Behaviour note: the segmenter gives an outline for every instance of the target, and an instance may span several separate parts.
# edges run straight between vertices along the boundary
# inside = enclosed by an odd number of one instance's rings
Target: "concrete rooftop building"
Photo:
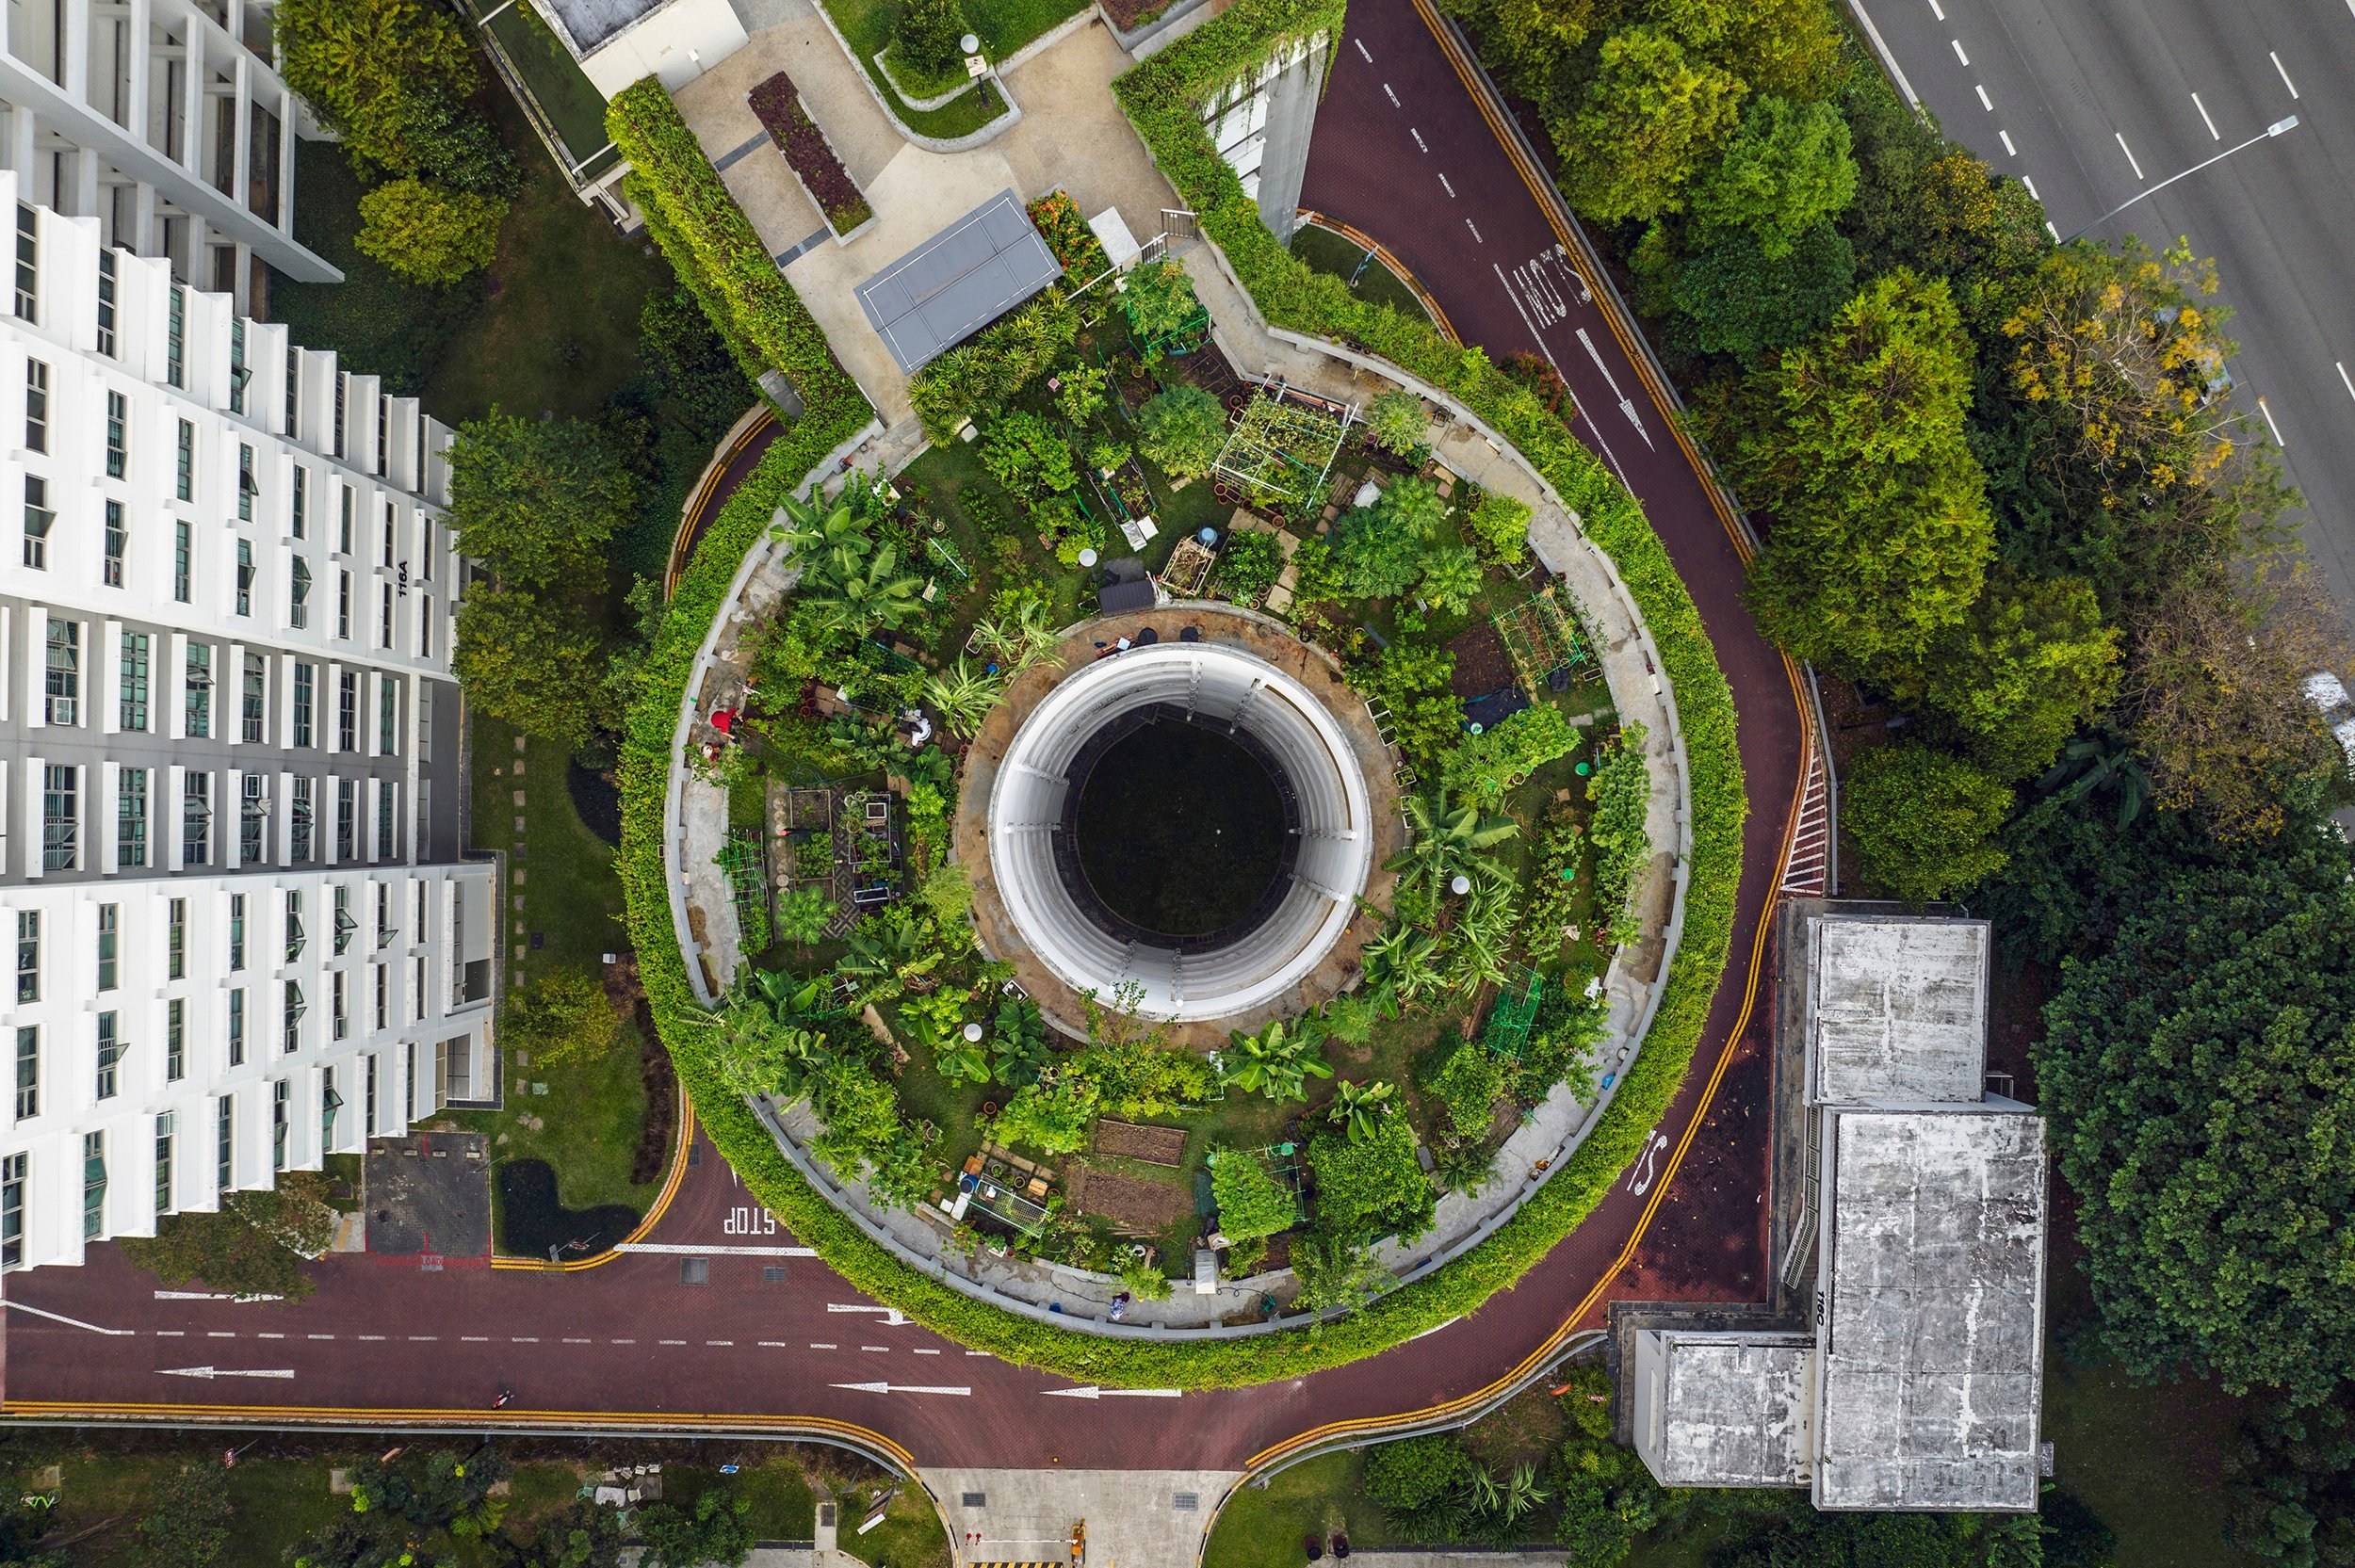
[[[730,0],[531,0],[592,82],[608,99],[646,75],[658,76],[666,89],[675,89],[748,42],[748,33]]]
[[[1794,1253],[1815,1263],[1812,1288],[1802,1293],[1798,1323],[1740,1334],[1647,1326],[1635,1334],[1630,1408],[1638,1451],[1664,1485],[1690,1486],[1805,1485],[1825,1510],[2034,1511],[2042,1469],[2039,1434],[2047,1160],[2043,1121],[2031,1107],[1985,1089],[1990,933],[1986,922],[1854,913],[1831,907],[1804,918],[1792,983],[1803,987],[1804,1173]]]

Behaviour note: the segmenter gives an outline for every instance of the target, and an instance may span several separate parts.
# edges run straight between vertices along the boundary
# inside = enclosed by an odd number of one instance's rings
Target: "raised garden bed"
[[[789,75],[780,71],[754,88],[748,95],[749,104],[782,153],[789,169],[824,216],[836,239],[846,239],[873,220],[873,210],[823,132],[809,116]]]
[[[1153,1164],[1176,1168],[1182,1164],[1188,1137],[1185,1128],[1134,1124],[1104,1117],[1098,1122],[1094,1151],[1102,1156],[1131,1158]]]
[[[1067,1188],[1071,1206],[1078,1213],[1102,1217],[1111,1222],[1117,1233],[1127,1235],[1152,1235],[1194,1214],[1191,1192],[1174,1181],[1158,1181],[1091,1167],[1083,1163],[1074,1166],[1068,1175]]]

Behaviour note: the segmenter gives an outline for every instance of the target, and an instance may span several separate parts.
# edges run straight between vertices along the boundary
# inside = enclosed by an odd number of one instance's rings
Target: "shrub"
[[[1455,615],[1469,612],[1481,589],[1484,575],[1474,548],[1467,544],[1434,548],[1424,556],[1418,593],[1436,610]]]
[[[1416,1158],[1416,1138],[1405,1117],[1394,1114],[1377,1117],[1360,1138],[1337,1130],[1319,1131],[1309,1141],[1307,1160],[1315,1180],[1316,1224],[1320,1232],[1356,1243],[1392,1234],[1410,1240],[1429,1227],[1437,1192]]]
[[[475,195],[404,178],[379,186],[363,196],[359,204],[363,224],[355,243],[362,251],[384,263],[391,270],[428,284],[452,284],[495,260],[500,226],[510,204],[505,199]]]
[[[570,964],[538,974],[528,987],[511,990],[499,1010],[498,1031],[504,1047],[528,1051],[535,1065],[545,1066],[600,1052],[612,1042],[617,1016],[598,977],[584,967]]]
[[[1600,1366],[1587,1365],[1574,1367],[1565,1379],[1566,1389],[1560,1398],[1563,1410],[1573,1426],[1589,1438],[1608,1441],[1613,1431],[1612,1402],[1616,1389],[1608,1371]]]
[[[1465,517],[1465,527],[1488,559],[1510,565],[1525,559],[1529,553],[1527,531],[1532,510],[1527,504],[1510,496],[1490,493],[1482,494]]]
[[[1486,1138],[1493,1122],[1496,1103],[1505,1092],[1505,1074],[1500,1058],[1476,1041],[1458,1041],[1428,1075],[1424,1085],[1446,1108],[1452,1129],[1458,1140],[1475,1140]]]
[[[962,39],[969,29],[961,0],[906,0],[892,34],[893,61],[911,80],[934,81],[964,74]]]
[[[1244,1151],[1222,1149],[1215,1154],[1211,1169],[1213,1196],[1220,1232],[1239,1245],[1281,1233],[1299,1221],[1295,1196],[1269,1174],[1259,1158]]]
[[[779,71],[754,88],[749,95],[750,105],[823,214],[830,228],[836,234],[848,234],[873,217],[871,207],[804,106],[788,74]],[[914,0],[917,5],[937,4],[940,0]],[[956,0],[946,0],[952,9]]]
[[[2013,806],[2012,789],[1972,763],[1918,742],[1903,742],[1865,752],[1853,762],[1842,796],[1842,825],[1857,853],[1859,876],[1899,898],[1923,902],[1967,891],[2004,865],[2007,854],[1992,841]]]
[[[1093,364],[1080,364],[1065,367],[1060,372],[1056,401],[1059,412],[1077,428],[1083,429],[1106,405],[1105,388],[1110,377],[1109,372]]]
[[[1185,267],[1172,257],[1165,257],[1132,267],[1124,279],[1119,299],[1120,307],[1137,339],[1147,344],[1180,330],[1200,307]]]
[[[1073,197],[1059,189],[1030,202],[1026,210],[1064,268],[1064,282],[1074,289],[1094,281],[1111,268],[1110,258],[1085,219]]]
[[[1447,755],[1442,771],[1443,784],[1459,803],[1470,804],[1487,814],[1498,810],[1513,789],[1527,780],[1537,768],[1568,754],[1577,745],[1576,732],[1551,703],[1540,703],[1513,714],[1476,736],[1466,736]]]
[[[1237,529],[1230,532],[1218,561],[1219,587],[1239,602],[1254,601],[1266,592],[1281,574],[1284,563],[1283,552],[1274,534],[1260,529]]]
[[[981,459],[985,469],[1005,488],[1020,495],[1035,495],[1044,492],[1064,493],[1074,489],[1080,480],[1067,444],[1041,416],[1025,412],[1010,412],[995,426],[982,446]]]
[[[1446,518],[1448,506],[1432,482],[1417,477],[1405,477],[1388,485],[1372,504],[1372,512],[1384,525],[1405,532],[1421,542],[1435,539]]]
[[[1420,535],[1388,522],[1376,509],[1367,508],[1346,512],[1334,533],[1334,549],[1349,593],[1361,598],[1394,598],[1413,589],[1423,572],[1427,550]]]
[[[1181,486],[1209,472],[1223,449],[1226,437],[1226,413],[1215,396],[1187,382],[1163,388],[1139,410],[1140,449],[1161,468],[1174,483]]]
[[[1638,934],[1632,904],[1638,875],[1651,851],[1646,823],[1652,781],[1641,752],[1646,735],[1641,724],[1630,724],[1602,751],[1586,793],[1596,808],[1587,832],[1597,850],[1596,895],[1598,909],[1607,916],[1614,942],[1626,943]]]
[[[969,342],[941,354],[917,373],[909,384],[910,402],[934,442],[949,440],[966,419],[1003,407],[1047,370],[1076,339],[1079,317],[1058,289],[1051,288]]]
[[[815,943],[822,937],[836,909],[835,901],[830,893],[822,888],[813,886],[791,889],[777,898],[774,927],[776,936],[788,944],[805,946]]]
[[[1395,456],[1407,457],[1429,444],[1429,423],[1421,397],[1400,387],[1379,393],[1370,402],[1365,420],[1369,439]]]
[[[1442,1499],[1469,1479],[1473,1463],[1454,1436],[1433,1434],[1377,1445],[1368,1451],[1364,1471],[1365,1495],[1393,1516],[1412,1513]]]

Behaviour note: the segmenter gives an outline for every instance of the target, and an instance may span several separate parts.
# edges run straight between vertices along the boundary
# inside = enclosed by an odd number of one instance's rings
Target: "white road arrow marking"
[[[835,1382],[828,1386],[862,1392],[884,1394],[899,1393],[958,1396],[969,1396],[973,1390],[968,1386],[900,1385],[883,1382]]]
[[[1621,392],[1616,380],[1585,330],[1581,327],[1576,334],[1598,368],[1603,376],[1621,410],[1649,448],[1652,444],[1632,401]]]
[[[825,1310],[830,1314],[849,1313],[878,1314],[885,1316],[885,1326],[904,1326],[908,1321],[898,1309],[878,1304],[828,1302]]]
[[[242,1303],[282,1301],[285,1298],[276,1294],[236,1294],[210,1292],[155,1289],[154,1299],[161,1301],[222,1301]]]
[[[1182,1397],[1183,1391],[1178,1389],[1148,1388],[1138,1389],[1100,1388],[1096,1385],[1080,1385],[1067,1388],[1045,1390],[1046,1394],[1054,1397],[1068,1397],[1094,1400],[1107,1397],[1139,1397],[1174,1398]]]
[[[222,1369],[208,1366],[185,1368],[160,1368],[156,1370],[162,1375],[185,1376],[209,1380],[220,1377],[271,1378],[291,1380],[295,1375],[294,1369]]]

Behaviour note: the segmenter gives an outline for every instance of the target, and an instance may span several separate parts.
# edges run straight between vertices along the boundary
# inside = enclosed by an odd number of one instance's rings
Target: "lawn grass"
[[[1204,1558],[1205,1568],[1296,1568],[1303,1560],[1303,1538],[1311,1533],[1328,1537],[1337,1530],[1346,1532],[1353,1547],[1381,1546],[1392,1544],[1379,1507],[1363,1495],[1363,1453],[1352,1451],[1313,1459],[1279,1473],[1263,1487],[1245,1485],[1235,1493],[1221,1511],[1210,1537]]]
[[[872,57],[889,44],[901,9],[896,0],[824,0],[828,13],[896,118],[908,129],[924,136],[946,139],[970,135],[1004,113],[1004,100],[989,83],[934,110],[919,110],[911,106]],[[967,7],[967,16],[994,60],[1011,51],[999,48],[999,35],[1015,36],[1004,19],[1014,17],[1017,26],[1028,26],[1035,11],[1051,8],[1060,0],[1026,0],[1018,6]],[[1018,38],[1024,42],[1053,24],[1051,20]],[[1061,15],[1068,15],[1080,7],[1064,3]]]
[[[626,946],[620,921],[621,887],[612,870],[613,851],[580,820],[565,784],[567,752],[553,741],[528,739],[521,781],[515,778],[514,731],[479,712],[472,716],[473,849],[514,850],[515,789],[523,790],[524,854],[510,860],[507,906],[500,920],[510,990],[559,965],[602,972],[601,955]],[[490,1135],[494,1147],[494,1204],[499,1205],[495,1164],[513,1158],[544,1158],[556,1170],[560,1200],[570,1208],[622,1203],[643,1212],[659,1187],[632,1183],[631,1169],[647,1109],[638,1031],[621,1020],[603,1047],[558,1063],[508,1061],[507,1103],[502,1110],[449,1112],[460,1126]],[[545,938],[543,947],[529,946],[534,932]]]
[[[1379,256],[1372,256],[1361,247],[1339,233],[1305,221],[1295,232],[1290,243],[1291,252],[1312,269],[1347,280],[1354,294],[1373,305],[1389,305],[1411,318],[1429,321],[1428,313],[1416,290],[1392,271]]]

